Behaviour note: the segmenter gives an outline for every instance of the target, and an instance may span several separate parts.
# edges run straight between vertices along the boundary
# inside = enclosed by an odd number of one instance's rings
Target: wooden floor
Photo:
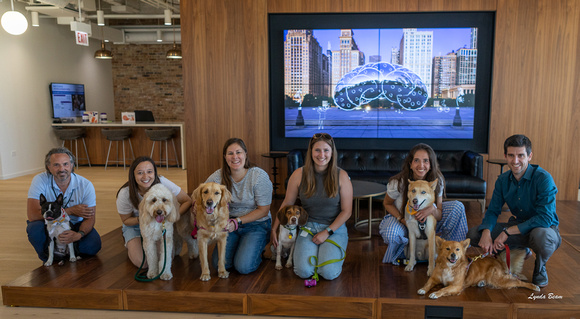
[[[126,179],[127,172],[116,168],[110,169],[81,167],[77,172],[92,180],[97,191],[98,218],[96,227],[103,237],[103,250],[95,257],[62,266],[43,267],[27,241],[25,231],[26,193],[33,175],[0,182],[0,198],[9,207],[0,211],[0,216],[9,221],[0,233],[2,269],[0,273],[3,305],[16,307],[0,307],[0,318],[40,316],[49,319],[64,316],[94,318],[116,318],[120,317],[151,318],[160,316],[145,312],[162,310],[164,318],[191,318],[195,312],[198,318],[217,318],[227,314],[233,317],[277,316],[352,318],[424,318],[430,306],[458,307],[466,318],[532,318],[580,317],[580,224],[580,203],[575,201],[557,202],[563,243],[548,263],[550,285],[537,294],[525,289],[499,290],[480,288],[468,288],[462,295],[431,300],[415,293],[427,281],[426,264],[419,264],[414,272],[408,273],[401,267],[381,263],[386,246],[377,235],[370,240],[350,241],[342,275],[335,281],[321,280],[316,287],[306,288],[290,269],[274,270],[274,262],[266,260],[254,274],[242,275],[232,272],[228,279],[219,279],[214,269],[210,282],[201,282],[199,261],[178,256],[173,263],[173,280],[144,283],[133,280],[136,268],[128,261],[120,230],[120,220],[115,209],[114,200],[117,189]],[[163,170],[159,171],[180,186],[185,186],[185,172],[179,169]],[[466,203],[470,227],[481,221],[478,203]],[[524,274],[531,278],[533,263],[530,259],[525,265]],[[72,310],[76,308],[110,310]],[[277,210],[278,200],[271,209]],[[375,215],[382,214],[378,208]]]

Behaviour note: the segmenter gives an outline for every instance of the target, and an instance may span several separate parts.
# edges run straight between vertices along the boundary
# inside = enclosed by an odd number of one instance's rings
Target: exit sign
[[[80,31],[75,31],[76,44],[78,45],[89,46],[89,38],[88,33]]]

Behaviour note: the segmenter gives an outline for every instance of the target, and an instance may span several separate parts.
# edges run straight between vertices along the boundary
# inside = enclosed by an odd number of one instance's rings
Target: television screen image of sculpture
[[[473,138],[474,103],[477,53],[476,28],[433,29],[346,29],[324,30],[284,30],[285,57],[284,61],[285,95],[285,137],[310,137],[317,131],[323,130],[335,137],[350,138],[442,138],[446,139]],[[318,46],[315,51],[311,46]]]
[[[342,149],[380,149],[405,150],[420,142],[428,143],[437,150],[470,150],[487,153],[491,91],[491,77],[495,17],[493,12],[443,12],[437,13],[319,14],[269,14],[270,98],[270,133],[272,150],[288,150],[299,147],[315,133],[324,132],[331,134]]]

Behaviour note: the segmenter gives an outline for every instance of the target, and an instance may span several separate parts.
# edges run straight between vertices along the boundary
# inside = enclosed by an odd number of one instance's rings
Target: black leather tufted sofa
[[[436,156],[446,182],[446,198],[465,201],[476,200],[481,204],[482,214],[485,210],[486,182],[483,178],[483,158],[480,154],[469,151],[439,151]],[[400,171],[404,160],[409,151],[383,151],[361,150],[339,150],[337,158],[338,166],[347,171],[351,179],[376,182],[386,185],[391,177]],[[287,156],[288,177],[296,169],[303,166],[306,150],[292,150]]]

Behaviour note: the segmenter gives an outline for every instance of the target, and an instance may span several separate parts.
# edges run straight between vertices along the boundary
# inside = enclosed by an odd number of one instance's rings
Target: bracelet
[[[508,232],[506,227],[504,227],[502,231],[503,232],[509,237],[510,236],[511,236]]]

